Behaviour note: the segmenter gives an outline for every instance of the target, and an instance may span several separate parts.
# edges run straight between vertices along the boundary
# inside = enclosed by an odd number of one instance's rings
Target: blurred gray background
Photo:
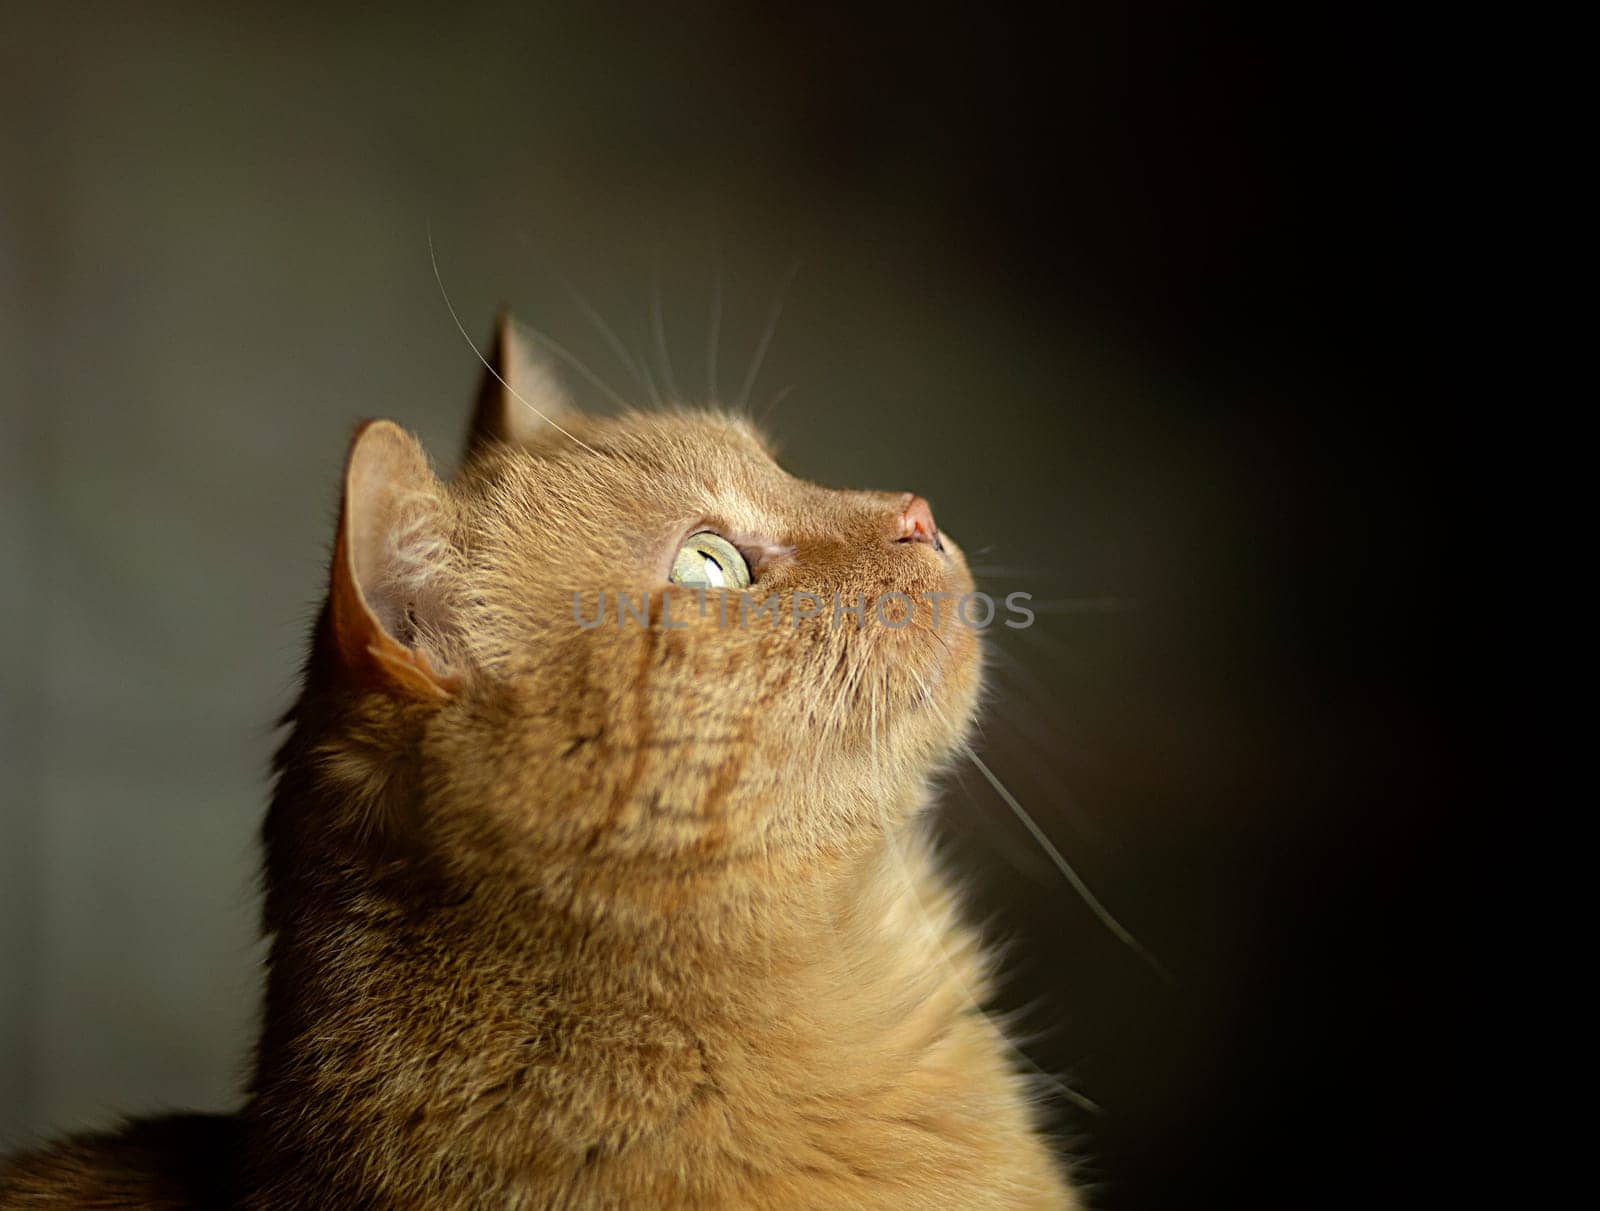
[[[622,394],[643,397],[567,288],[569,282],[637,353],[655,355],[649,315],[658,291],[674,376],[686,396],[706,394],[712,294],[721,286],[720,397],[733,401],[786,273],[799,266],[749,406],[777,434],[792,470],[830,483],[922,491],[1001,593],[1025,589],[1046,605],[1033,631],[1001,635],[985,754],[1103,897],[1178,976],[1165,986],[1095,922],[972,770],[951,783],[943,828],[1012,957],[1006,995],[1034,1057],[1105,1106],[1099,1117],[1058,1109],[1111,1207],[1263,1201],[1310,1165],[1337,1170],[1336,1117],[1377,1139],[1399,1122],[1350,1103],[1346,1073],[1384,1063],[1426,979],[1380,925],[1419,912],[1418,859],[1451,786],[1449,746],[1425,699],[1434,655],[1426,636],[1390,637],[1429,592],[1429,488],[1409,456],[1428,424],[1395,353],[1402,319],[1360,286],[1361,267],[1403,239],[1369,193],[1399,170],[1376,114],[1330,88],[1355,42],[1323,29],[1319,53],[1266,11],[1068,5],[1045,22],[887,7],[840,14],[725,4],[387,7],[0,6],[0,560],[4,630],[0,806],[0,1146],[161,1106],[235,1106],[256,1012],[255,842],[276,715],[287,706],[324,574],[339,459],[358,418],[389,415],[421,434],[445,468],[455,457],[477,366],[442,302],[427,244],[471,336],[483,342],[499,302],[570,347]]]

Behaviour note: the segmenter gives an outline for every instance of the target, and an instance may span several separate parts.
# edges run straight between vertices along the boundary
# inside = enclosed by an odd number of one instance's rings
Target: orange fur
[[[364,427],[352,450],[330,590],[264,831],[270,960],[266,1010],[247,1104],[236,1120],[227,1205],[261,1210],[311,1206],[479,1208],[1069,1208],[1077,1206],[997,1027],[975,1007],[987,994],[987,964],[930,858],[916,819],[975,707],[981,673],[977,635],[922,603],[904,630],[822,616],[792,625],[721,625],[714,591],[702,617],[693,592],[666,583],[673,552],[687,532],[708,525],[757,556],[752,598],[971,589],[959,550],[900,540],[906,495],[828,490],[787,476],[744,421],[700,411],[522,424],[509,328],[498,343],[507,386],[485,382],[465,467],[452,482],[435,479],[413,439],[385,421]],[[129,1161],[106,1136],[29,1155],[0,1174],[0,1207],[187,1205],[156,1200],[72,1201],[105,1168],[136,1191],[161,1180],[161,1158]],[[572,591],[647,594],[650,625],[577,626]]]

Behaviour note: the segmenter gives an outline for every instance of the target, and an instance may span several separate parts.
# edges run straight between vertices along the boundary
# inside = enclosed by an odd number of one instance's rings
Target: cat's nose
[[[907,493],[901,519],[901,535],[897,541],[922,543],[932,546],[934,550],[942,552],[943,548],[929,503],[921,496]]]

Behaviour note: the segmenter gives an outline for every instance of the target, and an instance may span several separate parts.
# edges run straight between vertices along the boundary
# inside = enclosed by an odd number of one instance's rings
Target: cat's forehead
[[[688,507],[734,531],[752,533],[764,529],[776,511],[786,512],[798,494],[810,496],[807,487],[780,468],[762,434],[746,418],[707,411],[680,411],[618,418],[595,425],[590,442],[602,459],[611,459],[617,472],[640,493],[639,503],[653,496],[659,511],[667,515]]]
[[[748,419],[715,411],[686,409],[605,417],[566,417],[529,447],[503,448],[466,470],[462,485],[468,496],[488,506],[488,515],[520,528],[530,516],[557,527],[607,525],[626,520],[629,530],[649,523],[712,522],[736,532],[762,533],[777,521],[815,510],[819,490],[782,470],[760,431]]]
[[[603,492],[623,490],[648,496],[652,489],[674,496],[685,494],[731,501],[782,493],[797,484],[777,463],[764,435],[746,418],[712,411],[676,410],[657,413],[631,413],[613,417],[575,418],[533,450],[534,461],[521,463],[520,474],[533,480],[545,478],[571,489],[580,480]]]
[[[747,465],[768,468],[776,465],[769,441],[747,417],[714,411],[681,409],[654,413],[631,413],[616,417],[586,418],[576,435],[582,439],[582,448],[574,442],[559,443],[554,456],[575,458],[596,454],[626,460],[636,465],[692,473],[705,470],[730,472]]]

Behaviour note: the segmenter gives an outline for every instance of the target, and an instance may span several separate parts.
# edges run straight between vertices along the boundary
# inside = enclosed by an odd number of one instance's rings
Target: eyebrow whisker
[[[797,259],[792,263],[781,282],[772,306],[767,322],[757,346],[735,405],[736,411],[743,412],[748,404],[749,395],[754,386],[781,317],[787,292],[802,265]]]
[[[717,369],[722,313],[722,267],[719,258],[714,267],[711,298],[707,358],[708,390],[708,403],[715,404],[718,400]]]
[[[659,249],[652,264],[651,294],[651,323],[667,395],[677,402],[681,402],[681,395],[675,384],[664,324],[660,281],[661,271]]]
[[[430,219],[426,228],[428,249],[433,272],[444,302],[457,330],[487,371],[518,401],[558,431],[589,452],[598,456],[598,452],[544,412],[531,403],[512,387],[483,355],[464,327],[444,285],[434,245]],[[591,378],[595,376],[553,342],[530,329],[531,334],[546,342]]]
[[[780,403],[797,389],[798,384],[790,384],[776,392],[764,409],[760,418],[760,425],[765,426],[770,416]]]
[[[663,406],[653,378],[649,371],[648,362],[641,363],[631,353],[622,339],[605,319],[572,284],[563,280],[562,284],[571,299],[605,341],[613,353],[638,384],[645,389],[658,407]]]
[[[633,407],[608,383],[563,345],[548,335],[518,319],[513,319],[516,326],[576,371],[625,413]]]

